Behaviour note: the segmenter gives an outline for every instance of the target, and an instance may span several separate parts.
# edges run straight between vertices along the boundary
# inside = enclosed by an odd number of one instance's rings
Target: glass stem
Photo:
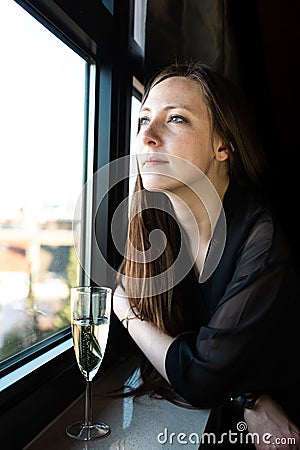
[[[91,381],[87,381],[86,383],[85,400],[85,424],[86,426],[90,426],[92,423],[92,383]]]

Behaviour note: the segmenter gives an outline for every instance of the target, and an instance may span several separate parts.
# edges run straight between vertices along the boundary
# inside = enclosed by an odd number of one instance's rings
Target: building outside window
[[[0,85],[0,171],[0,390],[1,394],[0,409],[1,425],[9,436],[12,447],[21,448],[32,439],[82,392],[84,385],[72,346],[69,295],[71,287],[79,283],[89,283],[93,252],[92,231],[92,207],[95,193],[84,200],[84,211],[80,217],[76,214],[76,233],[73,233],[76,205],[82,193],[85,181],[102,166],[133,151],[130,147],[130,107],[132,114],[132,141],[136,132],[144,54],[145,0],[104,0],[97,2],[58,0],[0,0],[0,52],[1,62]],[[118,253],[109,244],[109,219],[128,189],[123,187],[110,197],[97,233],[110,261],[118,258]],[[106,351],[106,364],[111,364],[118,353],[119,338],[115,334]],[[14,422],[10,417],[22,417],[22,433],[14,433]],[[120,46],[112,51],[114,42],[119,42]],[[125,61],[120,72],[118,61]],[[133,96],[130,102],[130,79]],[[77,249],[80,253],[80,266],[76,253]],[[30,414],[24,413],[34,411],[35,421]]]
[[[69,287],[77,284],[79,267],[74,250],[72,227],[74,207],[82,187],[84,130],[84,113],[86,61],[77,54],[17,4],[12,0],[0,0],[0,44],[1,50],[0,99],[0,151],[1,165],[0,188],[1,193],[0,213],[0,362],[3,366],[13,358],[69,326]]]

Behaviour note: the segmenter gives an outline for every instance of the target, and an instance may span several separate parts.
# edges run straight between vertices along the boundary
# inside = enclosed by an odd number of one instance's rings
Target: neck
[[[222,208],[222,202],[229,183],[228,179],[223,183],[218,184],[220,185],[213,184],[205,177],[199,180],[191,186],[183,186],[177,189],[176,192],[166,192],[173,206],[177,219],[184,231],[186,243],[191,257],[194,262],[196,272],[198,276],[201,274],[210,242],[212,236]]]

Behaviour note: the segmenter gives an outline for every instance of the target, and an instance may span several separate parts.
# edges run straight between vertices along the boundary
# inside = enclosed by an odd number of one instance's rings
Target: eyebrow
[[[192,112],[191,108],[188,105],[184,104],[171,104],[163,107],[164,112],[165,111],[173,109],[184,109],[188,111]],[[145,111],[149,111],[152,109],[148,107],[142,107],[140,111],[142,112]]]

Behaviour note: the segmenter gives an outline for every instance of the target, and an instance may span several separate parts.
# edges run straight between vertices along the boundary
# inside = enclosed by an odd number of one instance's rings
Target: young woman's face
[[[166,189],[171,191],[180,185],[180,180],[189,183],[193,183],[189,176],[193,178],[192,172],[187,171],[185,161],[192,164],[210,178],[214,176],[216,160],[215,156],[221,146],[220,139],[212,134],[211,123],[208,109],[201,97],[200,87],[195,81],[182,77],[171,77],[159,83],[151,89],[147,98],[140,111],[140,130],[137,136],[137,149],[139,165],[144,187],[149,190],[155,190]]]

